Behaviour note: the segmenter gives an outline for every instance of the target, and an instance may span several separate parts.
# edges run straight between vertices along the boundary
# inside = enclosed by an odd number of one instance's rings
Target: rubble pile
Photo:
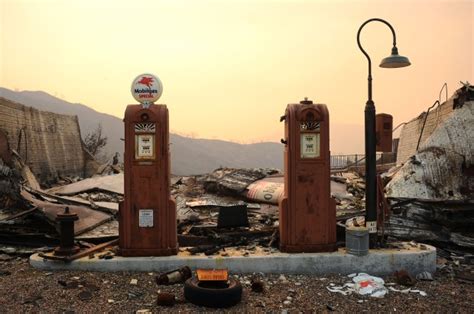
[[[335,198],[337,211],[336,216],[341,218],[351,214],[357,213],[362,214],[365,210],[365,180],[356,173],[354,172],[344,172],[339,179],[334,176],[331,176],[331,195]],[[339,189],[336,188],[334,181],[345,184],[343,186],[339,185]]]
[[[49,192],[42,189],[28,166],[23,163],[19,155],[15,151],[3,150],[0,159],[0,252],[20,254],[30,254],[34,252],[41,252],[57,245],[59,237],[58,228],[56,217],[58,213],[63,212],[67,205],[80,217],[75,226],[75,236],[82,235],[112,220],[118,209],[118,205],[114,202],[115,212],[110,209],[100,211],[104,206],[102,200],[117,201],[121,198],[113,193],[111,198],[104,193],[96,192],[86,196],[92,200],[88,201],[78,198],[62,197]],[[63,184],[80,184],[80,178],[65,177],[61,179]]]
[[[12,166],[5,163],[1,157],[0,160],[0,209],[10,208],[15,207],[22,206],[22,199],[20,195],[20,186],[21,177],[18,171]]]
[[[223,168],[219,168],[204,178],[203,182],[205,190],[212,193],[234,195],[242,192],[252,183],[269,175],[279,174],[279,171],[275,169],[241,169]]]
[[[457,91],[454,103],[455,107],[451,114],[443,123],[439,125],[420,147],[419,151],[414,155],[402,166],[391,173],[391,180],[386,187],[386,194],[391,203],[392,213],[385,233],[399,239],[408,240],[427,241],[443,247],[449,245],[466,248],[474,248],[474,234],[471,227],[474,222],[474,99],[473,93],[466,87]]]
[[[8,157],[0,158],[0,252],[5,253],[28,254],[33,252],[29,247],[42,248],[40,247],[57,245],[58,242],[53,238],[58,236],[54,226],[54,222],[49,221],[40,211],[36,206],[30,204],[23,196],[23,179],[21,174],[25,172],[20,169],[22,164],[17,155],[11,155],[9,151]],[[52,238],[45,235],[52,235]],[[8,161],[7,164],[4,160]]]
[[[172,187],[172,195],[177,199],[178,223],[178,238],[181,247],[193,244],[199,244],[189,249],[184,249],[191,254],[220,254],[221,256],[259,254],[268,254],[278,251],[279,237],[279,215],[278,200],[284,189],[283,175],[273,169],[243,169],[221,168],[208,175],[180,178]],[[337,219],[341,221],[363,214],[363,199],[365,187],[363,179],[354,173],[344,173],[340,176],[332,176],[331,185],[332,194],[337,204]],[[237,228],[222,228],[219,224],[224,212],[239,211],[239,206],[245,207],[248,219],[248,226],[244,224]]]
[[[116,174],[123,172],[123,164],[112,164],[108,163],[99,167],[95,175],[96,176],[100,176]]]
[[[277,238],[278,222],[278,206],[271,204],[257,203],[245,197],[245,190],[251,183],[266,176],[266,174],[274,174],[275,170],[267,169],[242,169],[220,168],[210,174],[192,177],[186,177],[176,181],[172,188],[171,194],[176,198],[178,215],[178,240],[181,247],[189,247],[183,250],[191,255],[200,254],[210,255],[218,253],[222,256],[237,255],[247,255],[257,252],[267,254],[273,252],[278,244]],[[235,227],[231,228],[225,228],[226,221],[234,223]],[[235,221],[240,221],[242,225],[235,225]]]
[[[472,231],[472,225],[474,222],[474,202],[444,201],[434,201],[415,199],[398,199],[391,198],[391,204],[392,212],[385,230],[386,235],[402,240],[415,240],[421,242],[433,243],[438,247],[448,247],[452,245],[465,248],[474,248],[474,234]]]
[[[466,103],[460,108],[454,110],[452,115],[443,124],[439,126],[420,148],[419,152],[411,157],[399,170],[387,186],[387,192],[389,196],[438,200],[468,200],[474,198],[474,140],[474,100]]]
[[[25,169],[25,171],[21,171],[23,167],[23,163],[21,162],[21,158],[16,151],[11,150],[8,141],[6,133],[0,130],[0,210],[6,210],[14,208],[20,209],[24,209],[26,205],[20,194],[21,183],[23,182],[22,175],[28,178],[30,173],[29,169]],[[38,186],[37,182],[31,182],[33,185]],[[25,180],[30,184],[30,180]]]
[[[274,169],[244,169],[220,168],[209,174],[186,177],[171,177],[171,194],[177,200],[178,240],[183,253],[192,255],[199,254],[205,255],[218,254],[224,256],[236,255],[265,254],[276,252],[279,244],[279,219],[278,200],[283,191],[283,175]],[[68,206],[80,217],[76,225],[76,239],[97,244],[112,240],[118,236],[118,225],[117,221],[118,203],[123,200],[123,173],[109,175],[98,176],[61,185],[45,190],[32,188],[26,185],[21,188],[20,198],[28,204],[27,208],[37,208],[36,213],[50,229],[34,232],[43,239],[58,237],[55,227],[55,215]],[[363,204],[364,186],[363,181],[356,173],[345,173],[340,176],[333,176],[331,183],[332,193],[336,200],[338,210],[337,215],[340,221],[359,215],[363,212]],[[29,238],[24,238],[22,244],[34,246]],[[17,235],[23,233],[24,229],[17,229]],[[13,220],[12,224],[17,224],[21,220]]]

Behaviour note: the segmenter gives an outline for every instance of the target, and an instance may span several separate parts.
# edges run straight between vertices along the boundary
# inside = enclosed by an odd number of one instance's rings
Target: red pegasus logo
[[[154,81],[152,77],[147,77],[145,76],[143,77],[136,83],[141,84],[142,84],[146,86],[151,89],[151,86]]]

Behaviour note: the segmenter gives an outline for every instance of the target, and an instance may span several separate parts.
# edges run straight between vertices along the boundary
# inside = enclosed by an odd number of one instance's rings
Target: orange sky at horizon
[[[410,58],[412,66],[399,69],[383,69],[378,67],[380,60],[390,54],[392,38],[389,29],[381,23],[369,23],[362,32],[361,43],[372,59],[374,99],[378,113],[385,112],[394,115],[394,125],[414,118],[437,100],[442,85],[447,82],[450,95],[461,86],[458,81],[469,81],[474,84],[474,34],[473,29],[474,1],[464,0],[440,1],[341,1],[267,0],[121,1],[0,0],[0,87],[21,90],[41,90],[73,103],[82,103],[96,110],[122,118],[126,104],[135,103],[130,93],[131,82],[138,74],[148,72],[156,74],[163,81],[164,91],[159,103],[166,103],[170,111],[170,128],[175,132],[205,138],[214,138],[242,142],[279,141],[283,133],[283,125],[278,121],[288,103],[299,102],[304,96],[329,106],[332,125],[364,125],[364,106],[367,99],[367,62],[357,45],[356,36],[359,26],[366,20],[373,17],[383,18],[392,24],[396,32],[399,53]],[[363,134],[349,134],[346,140],[363,141]]]

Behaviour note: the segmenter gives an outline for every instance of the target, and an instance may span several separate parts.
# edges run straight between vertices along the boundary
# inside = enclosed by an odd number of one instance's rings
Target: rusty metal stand
[[[74,222],[79,219],[76,213],[72,213],[69,211],[69,207],[66,207],[64,213],[61,214],[57,214],[56,221],[58,221],[60,225],[60,246],[54,250],[54,255],[63,256],[69,256],[74,254],[78,252],[80,248],[74,244]]]

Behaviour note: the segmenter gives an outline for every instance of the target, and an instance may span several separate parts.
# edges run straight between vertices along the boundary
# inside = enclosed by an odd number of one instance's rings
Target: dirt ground
[[[46,313],[100,313],[104,312],[123,313],[134,313],[140,310],[148,310],[154,312],[170,311],[175,312],[208,312],[216,309],[199,307],[185,301],[183,295],[183,284],[169,286],[158,286],[155,281],[156,273],[108,273],[69,271],[48,272],[37,270],[30,266],[27,259],[2,255],[0,260],[0,313],[11,313],[41,312]],[[413,288],[427,292],[427,297],[414,292],[404,293],[390,291],[384,298],[375,298],[354,294],[346,296],[326,290],[330,284],[339,285],[350,282],[350,278],[341,275],[315,276],[287,275],[283,277],[279,274],[266,275],[260,274],[231,274],[243,284],[242,302],[226,310],[230,312],[306,312],[310,311],[321,312],[359,312],[363,311],[376,312],[450,312],[472,313],[474,309],[474,286],[471,280],[461,280],[454,275],[459,272],[473,276],[474,269],[473,265],[451,264],[436,273],[434,281],[418,281]],[[158,291],[174,293],[178,301],[172,308],[155,305]],[[252,292],[249,281],[257,277],[264,282],[265,288],[263,293]],[[390,276],[383,279],[388,283],[395,283],[395,278]],[[402,289],[407,287],[394,284],[393,288]],[[137,285],[131,284],[131,279],[137,279]]]

